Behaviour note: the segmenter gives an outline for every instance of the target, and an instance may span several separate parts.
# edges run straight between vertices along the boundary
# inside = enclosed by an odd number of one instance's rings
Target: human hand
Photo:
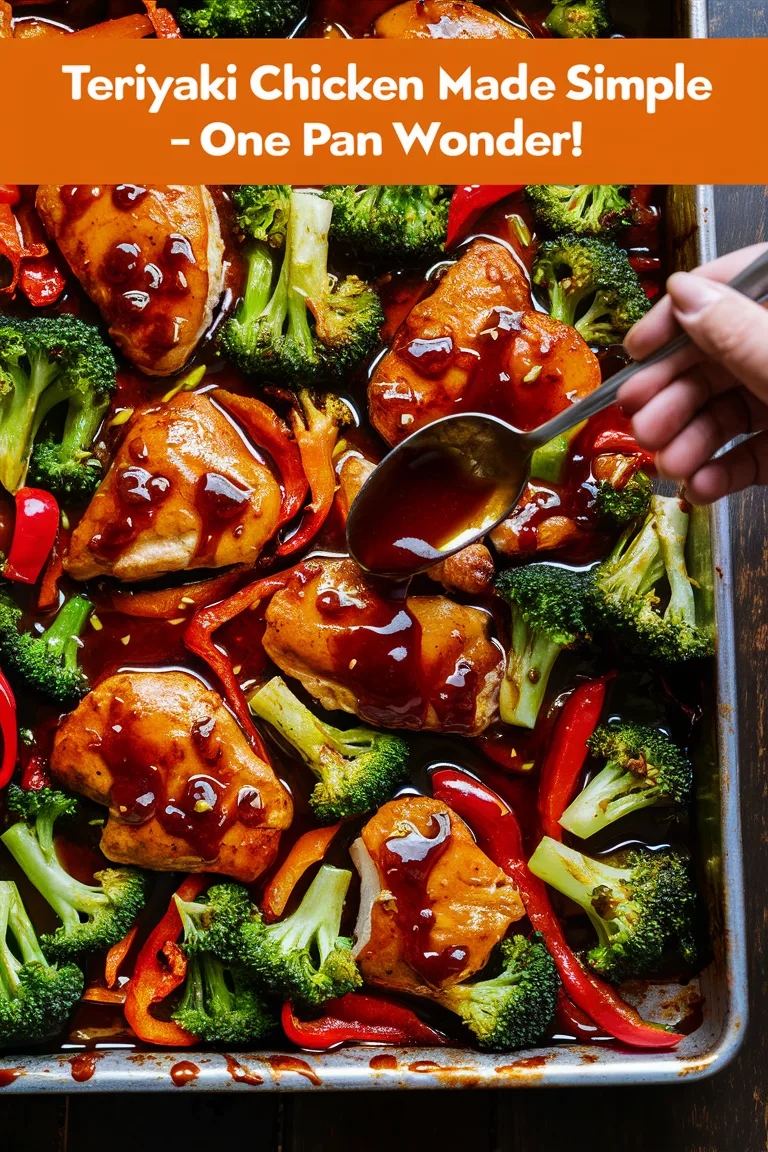
[[[768,484],[768,311],[727,286],[727,282],[768,248],[762,243],[727,255],[689,273],[675,273],[667,283],[668,294],[628,333],[624,346],[635,360],[644,359],[679,334],[680,327],[691,339],[694,345],[636,375],[619,390],[618,401],[631,418],[634,435],[641,446],[655,453],[659,475],[684,481],[688,500],[703,505],[754,484]],[[749,438],[714,461],[711,456],[734,438],[747,433]]]

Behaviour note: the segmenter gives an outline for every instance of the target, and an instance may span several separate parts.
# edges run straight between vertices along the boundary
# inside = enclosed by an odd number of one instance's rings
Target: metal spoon
[[[390,452],[372,473],[354,501],[347,520],[346,536],[349,553],[363,570],[374,575],[401,579],[425,570],[481,538],[499,524],[517,503],[530,475],[531,458],[535,450],[614,403],[620,387],[637,372],[677,354],[689,345],[690,339],[682,334],[645,360],[627,365],[593,392],[533,431],[521,432],[499,418],[481,413],[460,413],[437,420],[414,433]],[[768,251],[730,281],[730,286],[762,304],[768,300]]]

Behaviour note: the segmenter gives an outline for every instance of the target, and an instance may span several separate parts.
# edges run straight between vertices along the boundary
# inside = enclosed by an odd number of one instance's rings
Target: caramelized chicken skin
[[[432,294],[415,306],[396,334],[391,350],[375,369],[368,390],[370,420],[374,427],[391,446],[421,427],[455,410],[468,386],[478,361],[483,332],[493,327],[495,310],[527,311],[532,307],[529,283],[521,266],[505,245],[479,238],[444,275]]]
[[[526,33],[495,14],[473,3],[469,3],[464,0],[409,0],[390,9],[375,21],[375,34],[382,38],[481,39],[512,38],[526,38]]]
[[[209,190],[204,186],[150,186],[130,185],[104,186],[40,185],[37,194],[37,208],[47,230],[109,326],[110,334],[124,355],[145,373],[168,376],[182,368],[209,326],[223,287],[223,244],[218,214]]]
[[[494,946],[503,938],[511,924],[525,915],[521,899],[508,876],[478,848],[467,825],[444,804],[429,796],[404,796],[385,804],[365,826],[351,853],[361,873],[361,908],[357,926],[356,953],[366,982],[419,995],[430,995],[433,989],[461,982],[485,967]],[[406,857],[418,866],[427,862],[415,885],[404,877],[397,846],[408,838]],[[427,920],[428,932],[413,927]],[[414,948],[414,936],[421,938]]]
[[[187,673],[171,671],[125,672],[104,679],[62,723],[56,734],[50,767],[58,781],[110,809],[100,845],[107,859],[157,870],[212,871],[250,882],[262,874],[275,858],[281,831],[291,825],[292,800],[266,763],[256,756],[218,694]]]
[[[254,562],[277,527],[282,493],[277,481],[265,463],[251,451],[231,421],[215,403],[215,393],[179,394],[167,403],[141,411],[133,417],[107,475],[73,533],[65,568],[74,579],[83,580],[105,574],[126,581],[143,580],[171,572]]]
[[[489,635],[490,616],[479,608],[460,605],[443,596],[408,596],[369,584],[353,560],[308,560],[293,574],[286,588],[274,595],[266,611],[265,652],[284,673],[299,680],[325,709],[351,712],[373,724],[394,728],[445,731],[475,736],[494,720],[503,662],[502,651]]]

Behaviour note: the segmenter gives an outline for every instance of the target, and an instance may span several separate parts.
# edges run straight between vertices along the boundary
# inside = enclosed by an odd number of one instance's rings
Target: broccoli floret
[[[622,225],[631,223],[631,205],[623,194],[621,185],[544,185],[526,187],[526,195],[538,223],[556,234],[565,233],[607,238],[615,235]]]
[[[584,840],[627,814],[658,804],[685,804],[690,798],[692,783],[691,763],[682,751],[665,735],[657,729],[646,725],[625,723],[598,727],[587,743],[593,755],[607,762],[566,810],[560,820],[561,826]]]
[[[221,38],[281,38],[289,36],[306,14],[308,0],[191,0],[191,2],[177,9],[176,14],[181,30],[186,37]]]
[[[351,872],[323,864],[296,911],[279,922],[267,925],[257,911],[240,930],[236,958],[269,991],[286,999],[296,999],[312,1005],[319,1005],[331,998],[342,996],[360,986],[362,979],[352,954],[350,940],[339,936],[344,901],[351,877]]]
[[[60,1032],[83,992],[83,977],[79,968],[71,963],[59,968],[48,963],[41,949],[34,929],[27,914],[15,883],[3,880],[0,884],[0,1048],[32,1043],[51,1038]]]
[[[610,32],[611,24],[608,8],[607,0],[562,0],[556,4],[544,23],[546,28],[555,35],[570,38],[598,38],[607,36]]]
[[[60,405],[67,404],[62,440],[48,439],[34,462],[35,481],[64,496],[90,494],[101,475],[100,467],[91,455],[91,446],[115,386],[116,360],[96,328],[68,315],[53,317],[36,317],[26,320],[0,316],[0,484],[13,494],[24,484],[35,440],[46,417]]]
[[[347,250],[374,261],[394,262],[399,266],[406,266],[437,258],[445,250],[450,192],[442,185],[368,186],[341,185],[324,187],[323,194],[333,205],[330,232],[331,241],[337,242]]]
[[[610,555],[590,576],[587,593],[590,616],[598,627],[619,637],[634,652],[668,664],[710,655],[714,649],[712,635],[698,623],[693,589],[686,570],[685,549],[689,518],[679,498],[652,496],[649,513],[639,528],[632,526],[625,530]]]
[[[569,234],[541,244],[535,260],[533,282],[549,294],[551,316],[575,328],[587,343],[605,346],[621,342],[625,334],[650,309],[650,302],[624,250],[610,242]]]
[[[506,1051],[534,1045],[542,1039],[554,1014],[560,982],[555,964],[539,933],[535,933],[528,939],[521,935],[503,941],[500,948],[503,970],[497,977],[446,987],[437,998],[440,1004],[457,1014],[474,1034],[481,1050]]]
[[[144,906],[147,883],[145,874],[133,868],[107,868],[95,874],[98,885],[85,884],[71,876],[58,860],[54,840],[54,827],[58,818],[74,815],[78,801],[61,792],[47,788],[37,791],[25,791],[12,783],[7,792],[7,807],[10,812],[20,817],[0,838],[29,880],[38,890],[63,923],[55,932],[41,937],[40,944],[48,959],[66,961],[88,951],[112,946],[124,936]]]
[[[402,738],[361,726],[343,731],[319,720],[292,692],[280,676],[272,679],[252,696],[249,703],[254,714],[274,727],[297,751],[319,780],[310,797],[311,808],[320,823],[330,823],[379,807],[408,777],[408,744]]]
[[[42,633],[18,631],[23,612],[7,592],[0,591],[0,664],[11,679],[65,707],[75,705],[89,689],[88,679],[79,667],[78,655],[81,644],[79,637],[92,612],[92,602],[78,594],[66,602],[48,628]]]
[[[621,486],[616,486],[608,479],[600,480],[595,491],[595,509],[600,518],[615,527],[624,527],[647,514],[652,496],[652,481],[644,472],[636,472]]]
[[[587,576],[553,564],[537,563],[500,572],[495,583],[498,594],[511,606],[510,648],[506,671],[500,690],[500,714],[503,722],[528,728],[534,728],[545,694],[549,678],[557,657],[563,649],[576,647],[588,637],[588,630],[584,611]]]
[[[237,212],[237,220],[242,232],[252,239],[280,249],[285,243],[291,206],[291,186],[258,186],[247,185],[234,187],[231,191],[231,196]]]
[[[219,931],[227,927],[236,932],[250,911],[246,890],[238,885],[222,884],[210,889],[207,895],[212,901],[210,912],[207,902],[183,902],[174,896],[181,918],[184,932],[181,947],[187,958],[187,971],[180,999],[171,1016],[178,1025],[208,1043],[246,1045],[263,1038],[277,1023],[269,1012],[259,991],[254,976],[241,965],[224,963],[214,952],[205,946],[207,930],[201,926],[203,918],[212,915],[217,918]],[[245,897],[244,916],[233,917],[234,907],[241,907],[237,899],[232,904],[230,888]]]
[[[251,902],[247,888],[243,885],[233,881],[224,881],[209,888],[203,897],[196,901],[177,902],[184,925],[184,948],[188,955],[209,952],[231,964],[240,954],[240,931],[252,916]]]
[[[590,919],[598,936],[598,944],[587,953],[587,962],[594,971],[615,983],[657,970],[665,952],[673,953],[685,964],[696,964],[696,943],[697,899],[688,862],[672,852],[630,852],[623,866],[618,867],[601,858],[594,859],[545,836],[529,860],[529,868],[534,874],[580,906]]]
[[[244,372],[294,387],[344,379],[377,348],[384,317],[378,295],[367,283],[352,275],[338,281],[327,272],[328,236],[332,207],[322,196],[311,192],[293,192],[285,245],[282,254],[265,242],[253,241],[244,249],[249,268],[244,298],[236,314],[224,325],[219,346]]]

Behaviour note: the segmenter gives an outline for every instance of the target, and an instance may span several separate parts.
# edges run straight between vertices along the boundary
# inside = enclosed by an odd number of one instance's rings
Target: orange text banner
[[[523,183],[768,183],[768,154],[761,125],[768,60],[768,40],[444,41],[325,40],[233,41],[111,41],[63,36],[48,39],[0,42],[0,157],[4,178],[19,183],[141,180],[156,183],[386,183],[518,182]]]

